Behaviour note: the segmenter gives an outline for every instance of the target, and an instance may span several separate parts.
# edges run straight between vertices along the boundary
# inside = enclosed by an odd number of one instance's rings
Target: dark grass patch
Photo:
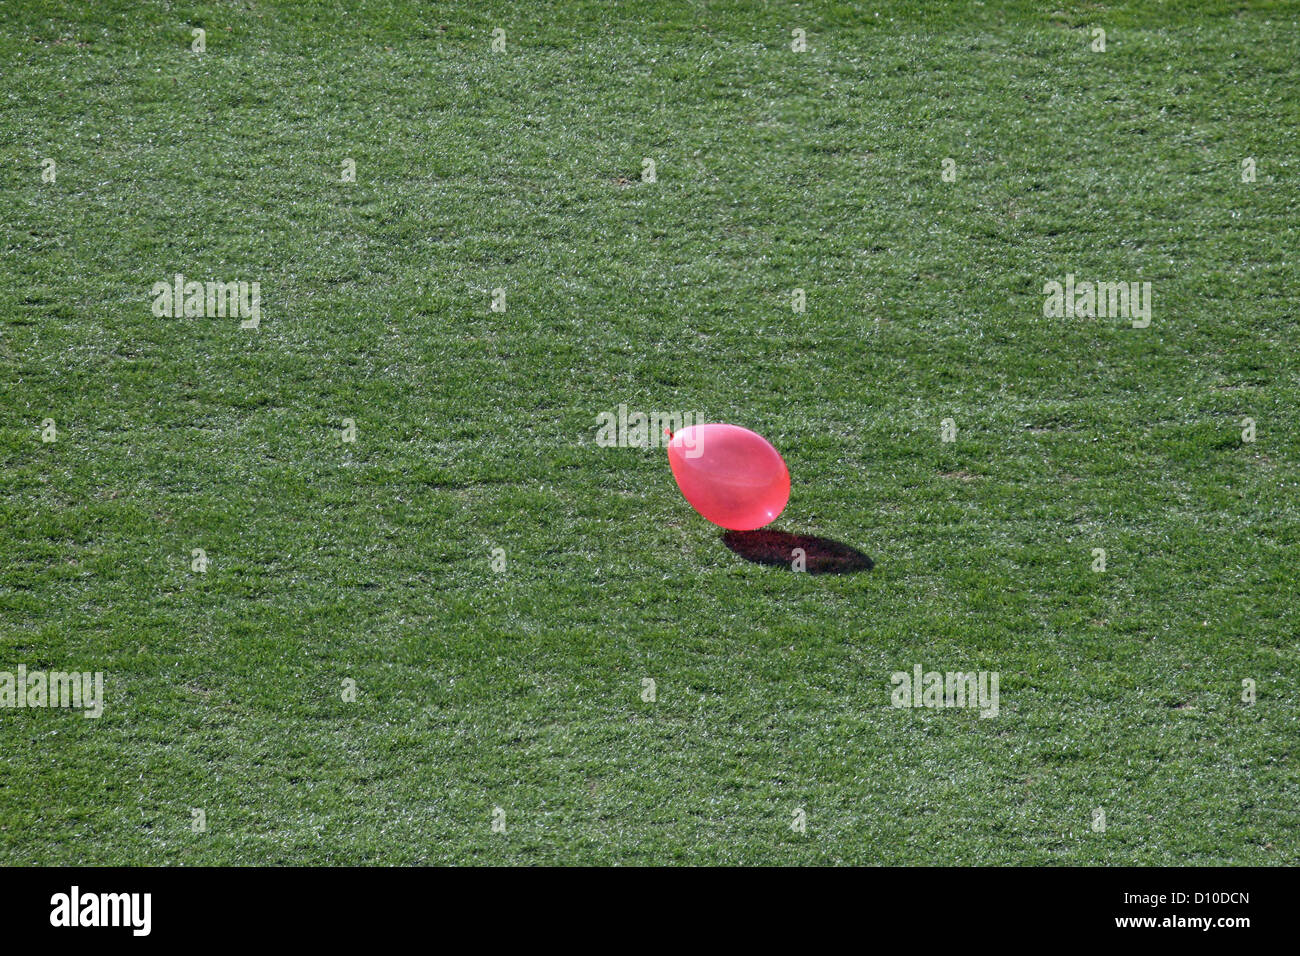
[[[804,552],[807,574],[842,574],[871,570],[874,565],[872,559],[849,545],[825,537],[789,533],[777,530],[756,530],[752,531],[727,531],[721,537],[728,548],[745,559],[755,563],[791,568],[796,557],[795,552],[799,548]]]

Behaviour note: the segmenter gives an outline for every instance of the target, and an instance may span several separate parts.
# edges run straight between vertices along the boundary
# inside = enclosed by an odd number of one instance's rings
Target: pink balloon
[[[775,520],[787,505],[790,491],[790,479],[787,466],[775,448],[761,436],[747,429],[728,424],[704,424],[683,428],[673,436],[666,450],[675,480],[688,502],[706,519],[727,529],[744,531],[757,529]]]

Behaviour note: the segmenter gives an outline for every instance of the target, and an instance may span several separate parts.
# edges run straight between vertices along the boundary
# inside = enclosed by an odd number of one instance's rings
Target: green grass
[[[363,4],[60,2],[0,5],[0,509],[0,668],[103,670],[105,714],[0,709],[0,864],[629,863],[1295,864],[1300,861],[1298,492],[1300,8],[1296,3],[976,4],[920,15],[911,3],[849,4]],[[764,433],[788,459],[794,492],[777,528],[840,539],[875,559],[871,573],[818,577],[744,562],[678,494],[662,451],[597,447],[596,415],[618,407],[696,411]],[[1043,317],[1042,283],[1066,275],[1153,283],[1152,324]],[[1001,673],[1001,713],[892,709],[890,674],[914,666]],[[263,322],[153,316],[150,286],[174,275],[261,282]],[[206,575],[189,570],[195,547],[211,558]],[[807,313],[791,311],[790,289],[807,290]],[[793,28],[807,30],[809,51],[790,51]],[[488,309],[495,287],[507,289],[507,312]]]

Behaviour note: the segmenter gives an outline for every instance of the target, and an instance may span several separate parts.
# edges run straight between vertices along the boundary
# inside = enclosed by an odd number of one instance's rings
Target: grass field
[[[1294,864],[1300,861],[1300,611],[1298,607],[1300,3],[972,4],[919,14],[911,4],[334,4],[8,1],[0,7],[0,467],[0,669],[103,671],[103,717],[62,709],[0,709],[0,864],[622,863],[627,864]],[[871,556],[872,571],[820,576],[745,561],[680,496],[662,449],[599,447],[596,416],[619,408],[693,411],[762,432],[787,458],[794,490],[776,529],[841,541]],[[999,673],[1000,713],[891,707],[891,673],[915,667]],[[262,321],[153,315],[151,287],[174,277],[260,282]],[[1045,317],[1043,284],[1066,278],[1152,283],[1150,327],[1119,318]]]

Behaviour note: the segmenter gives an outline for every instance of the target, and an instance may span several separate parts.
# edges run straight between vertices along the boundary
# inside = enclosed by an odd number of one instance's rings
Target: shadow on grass
[[[832,573],[851,573],[873,569],[874,563],[871,558],[847,545],[831,539],[809,535],[798,535],[775,530],[757,530],[753,531],[728,531],[722,534],[722,541],[729,549],[749,561],[761,564],[791,567],[794,560],[794,549],[804,549],[807,573],[817,574]]]

